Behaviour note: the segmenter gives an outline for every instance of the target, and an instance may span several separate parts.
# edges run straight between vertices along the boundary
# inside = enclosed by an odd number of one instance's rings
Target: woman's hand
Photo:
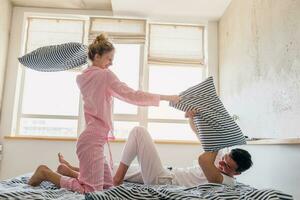
[[[180,96],[176,95],[160,95],[160,99],[163,100],[171,102],[175,104],[179,102],[181,98]]]

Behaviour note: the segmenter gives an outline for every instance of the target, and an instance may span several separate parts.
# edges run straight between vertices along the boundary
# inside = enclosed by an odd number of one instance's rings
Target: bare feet
[[[46,180],[45,171],[50,169],[48,167],[44,165],[40,165],[36,170],[35,172],[30,179],[28,183],[28,184],[32,186],[36,186],[40,185],[41,182],[45,180]]]
[[[64,164],[69,167],[70,165],[64,158],[62,154],[60,153],[58,153],[58,155],[59,163]]]
[[[57,173],[58,173],[64,176],[69,176],[70,178],[70,168],[68,167],[64,164],[60,164],[57,169]]]
[[[78,174],[79,174],[78,172],[73,170],[64,164],[60,164],[57,169],[57,173],[61,174],[61,175],[70,177],[74,178],[78,178]]]

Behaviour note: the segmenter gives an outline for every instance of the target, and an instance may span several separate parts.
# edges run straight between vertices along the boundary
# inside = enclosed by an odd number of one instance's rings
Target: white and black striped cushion
[[[226,147],[230,147],[235,145],[239,145],[246,144],[245,138],[242,133],[239,127],[232,118],[226,110],[216,93],[212,77],[210,77],[201,83],[188,89],[180,94],[181,99],[179,103],[175,104],[170,103],[170,106],[174,107],[180,110],[185,111],[198,110],[197,114],[193,118],[198,133],[198,137],[205,151],[216,151]]]
[[[63,71],[78,67],[87,64],[87,46],[80,43],[74,42],[69,42],[71,43],[66,43],[58,45],[45,46],[37,49],[19,58],[18,59],[21,64],[36,71],[49,72]]]

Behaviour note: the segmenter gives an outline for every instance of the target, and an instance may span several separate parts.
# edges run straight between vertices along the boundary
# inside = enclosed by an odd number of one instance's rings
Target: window
[[[203,27],[199,26],[168,25],[164,24],[150,24],[149,37],[149,48],[148,61],[149,73],[148,75],[149,83],[148,87],[151,92],[162,94],[177,94],[192,86],[201,82],[206,76],[206,69],[203,64],[204,60],[203,43]],[[171,107],[166,103],[164,103],[158,108],[149,107],[148,112],[148,128],[152,135],[155,139],[170,140],[197,140],[196,136],[192,131],[184,117],[184,113]]]
[[[72,71],[47,73],[34,71],[23,67],[22,81],[21,86],[22,87],[19,108],[17,124],[17,133],[21,135],[55,136],[76,137],[79,125],[79,116],[80,94],[75,81],[76,75],[80,72]],[[61,44],[67,42],[83,42],[84,21],[77,20],[57,19],[33,18],[28,18],[27,23],[27,36],[25,50],[29,52],[41,46]]]
[[[113,66],[111,66],[111,70],[117,75],[120,80],[124,82],[130,87],[136,90],[140,88],[140,82],[141,52],[143,45],[139,44],[115,44],[116,52]],[[127,138],[130,131],[133,127],[140,125],[139,117],[141,114],[137,106],[121,101],[114,97],[114,105],[113,109],[114,117],[114,135],[118,138]]]
[[[202,79],[204,74],[203,68],[197,67],[182,66],[150,64],[149,67],[149,89],[151,92],[163,94],[177,94],[183,91],[189,87],[199,83]],[[149,108],[149,118],[160,119],[182,119],[182,112],[171,107],[170,108],[167,104],[163,104],[159,107]]]
[[[170,65],[159,65],[157,64],[153,65],[149,64],[149,90],[155,93],[166,94],[177,94],[183,91],[189,87],[199,83],[202,79],[204,75],[204,69],[199,67],[178,66]],[[180,140],[192,140],[192,141],[197,139],[195,135],[187,123],[187,121],[184,117],[184,113],[169,106],[167,102],[163,102],[165,103],[161,103],[160,107],[150,107],[148,113],[148,119],[149,123],[148,127],[151,132],[154,138],[159,139]]]
[[[124,82],[132,88],[162,94],[176,94],[202,81],[206,76],[206,68],[204,64],[204,45],[203,34],[204,26],[192,26],[157,24],[149,24],[144,20],[93,17],[89,19],[90,29],[85,28],[85,21],[76,20],[31,18],[28,21],[26,52],[31,51],[41,46],[62,43],[70,41],[81,42],[86,41],[90,43],[102,32],[106,32],[114,44],[116,50],[114,62],[110,69]],[[81,110],[82,104],[75,79],[80,70],[50,73],[44,73],[33,71],[29,69],[23,69],[22,90],[19,106],[17,125],[18,134],[24,135],[77,137],[83,128],[82,124],[84,117]],[[115,98],[113,108],[114,135],[118,138],[126,138],[133,127],[138,125],[145,126],[156,140],[189,141],[197,140],[184,117],[184,113],[171,107],[165,102],[161,102],[161,107],[138,107],[121,101]]]
[[[77,136],[78,119],[79,109],[79,91],[77,87],[75,79],[78,72],[63,72],[47,73],[37,72],[26,68],[24,76],[25,75],[21,112],[20,129],[20,134],[25,135],[61,136]]]
[[[119,79],[125,82],[129,86],[134,89],[139,89],[139,75],[141,52],[141,45],[139,44],[115,44],[116,51],[115,52],[115,57],[114,62],[112,67],[111,65],[111,70],[117,75]],[[114,114],[126,114],[137,115],[138,111],[137,107],[133,105],[124,102],[117,99],[114,99]]]

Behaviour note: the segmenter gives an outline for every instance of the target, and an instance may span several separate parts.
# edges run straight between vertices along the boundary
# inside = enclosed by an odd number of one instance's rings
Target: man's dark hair
[[[251,167],[253,163],[252,164],[251,156],[248,151],[241,149],[237,148],[230,150],[230,156],[236,163],[238,167],[236,170],[236,172],[240,173],[245,171]]]

